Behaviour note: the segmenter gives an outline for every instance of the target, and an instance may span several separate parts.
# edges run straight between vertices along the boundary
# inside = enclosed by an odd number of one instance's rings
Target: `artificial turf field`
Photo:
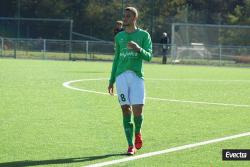
[[[46,166],[80,167],[102,162],[127,158],[124,154],[128,149],[123,131],[121,113],[117,98],[103,94],[98,94],[102,92],[107,93],[108,79],[112,64],[108,62],[82,62],[0,59],[0,167]],[[143,129],[144,147],[137,152],[136,156],[142,154],[224,137],[243,133],[250,132],[250,68],[198,66],[144,64],[146,92],[148,98],[144,110],[144,120]],[[250,149],[250,135],[247,136],[168,153],[116,164],[112,166],[157,166],[180,167],[250,167],[250,161],[222,161],[221,149]],[[90,90],[98,93],[80,91],[69,89],[63,86],[64,82],[82,79],[94,79],[71,83],[71,86],[80,90]]]

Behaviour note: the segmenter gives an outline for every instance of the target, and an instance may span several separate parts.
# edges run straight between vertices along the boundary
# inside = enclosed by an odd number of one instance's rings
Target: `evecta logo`
[[[131,49],[125,48],[123,48],[120,52],[120,57],[124,59],[125,58],[136,58],[138,55],[138,53],[137,53]]]
[[[222,152],[222,159],[225,160],[250,160],[250,150],[246,149],[241,149],[243,150],[237,149],[223,149]]]

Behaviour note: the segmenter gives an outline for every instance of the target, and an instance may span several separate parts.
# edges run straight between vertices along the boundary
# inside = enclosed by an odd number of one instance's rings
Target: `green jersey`
[[[123,31],[119,33],[115,36],[115,56],[113,62],[112,70],[111,75],[109,82],[110,84],[114,84],[115,80],[116,77],[122,73],[128,70],[130,70],[136,73],[138,77],[143,78],[143,60],[150,61],[152,57],[152,45],[151,38],[148,32],[138,28],[134,32],[130,33]],[[127,44],[131,41],[133,41],[138,44],[141,48],[140,52],[136,52],[132,49],[127,48]]]

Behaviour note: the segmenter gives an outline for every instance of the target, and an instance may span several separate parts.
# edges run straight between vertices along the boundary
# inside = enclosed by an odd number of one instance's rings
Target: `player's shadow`
[[[8,162],[0,163],[0,167],[19,167],[34,166],[43,165],[60,164],[74,163],[90,161],[96,160],[103,159],[114,156],[123,156],[127,154],[106,154],[108,155],[91,156],[87,157],[69,158],[60,159],[42,160],[30,160],[18,161]]]

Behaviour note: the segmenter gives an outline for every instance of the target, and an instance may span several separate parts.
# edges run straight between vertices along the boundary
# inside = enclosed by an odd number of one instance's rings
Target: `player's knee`
[[[121,106],[123,113],[123,115],[127,115],[131,114],[131,107],[128,105],[123,105]]]
[[[134,105],[132,106],[133,110],[134,116],[141,116],[142,114],[143,108],[143,104],[136,104],[138,105]]]
[[[133,105],[132,107],[134,111],[142,111],[143,110],[143,106],[145,105],[141,104],[135,104],[137,105]]]

